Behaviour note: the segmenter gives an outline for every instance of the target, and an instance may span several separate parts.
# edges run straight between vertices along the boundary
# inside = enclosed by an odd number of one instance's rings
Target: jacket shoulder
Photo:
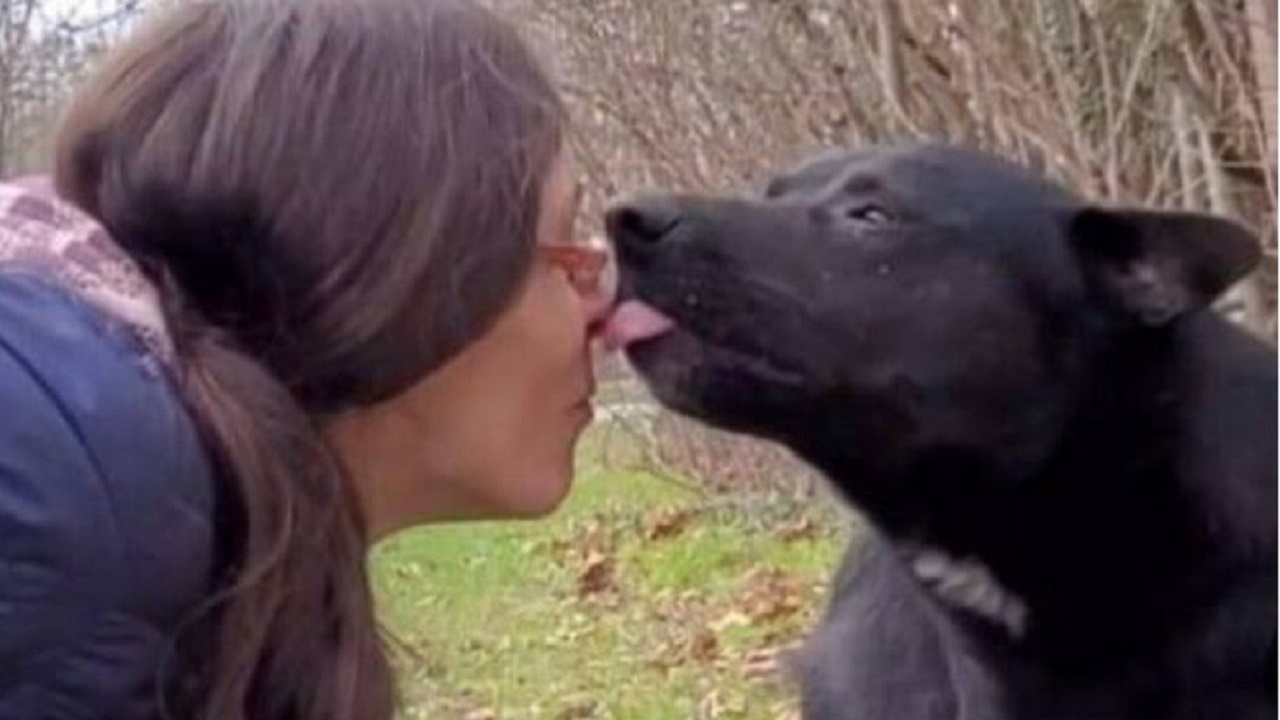
[[[168,654],[172,630],[209,586],[213,548],[214,491],[208,461],[193,423],[165,372],[123,330],[61,290],[35,277],[0,269],[0,539],[0,718],[46,716],[145,718],[154,714],[156,672]]]

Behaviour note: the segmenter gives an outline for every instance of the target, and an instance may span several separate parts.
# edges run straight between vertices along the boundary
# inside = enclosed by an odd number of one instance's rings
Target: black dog
[[[1017,167],[977,153],[936,146],[835,153],[773,180],[763,199],[656,197],[612,209],[607,222],[620,259],[623,302],[608,330],[664,404],[716,426],[779,440],[827,474],[843,495],[868,516],[878,532],[839,570],[827,618],[802,653],[805,716],[814,720],[1224,718],[1276,718],[1277,377],[1275,352],[1206,309],[1215,297],[1250,270],[1260,257],[1254,238],[1234,223],[1204,215],[1096,208]]]

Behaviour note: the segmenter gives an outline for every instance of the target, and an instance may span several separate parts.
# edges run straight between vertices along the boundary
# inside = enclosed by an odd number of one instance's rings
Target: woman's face
[[[610,301],[596,279],[603,256],[573,242],[580,191],[567,156],[560,158],[544,185],[537,233],[538,255],[521,292],[488,332],[407,391],[383,403],[343,415],[326,427],[326,434],[352,475],[374,539],[404,527],[434,520],[540,516],[555,509],[567,493],[574,470],[574,445],[591,418],[594,384],[589,345],[592,327],[606,314]]]

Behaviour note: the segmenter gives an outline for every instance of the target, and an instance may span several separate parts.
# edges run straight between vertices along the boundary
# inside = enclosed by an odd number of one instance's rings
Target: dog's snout
[[[657,243],[680,222],[682,215],[681,209],[676,202],[663,198],[647,198],[626,203],[610,209],[606,216],[606,226],[611,237],[618,243],[632,243],[636,242],[650,244]]]

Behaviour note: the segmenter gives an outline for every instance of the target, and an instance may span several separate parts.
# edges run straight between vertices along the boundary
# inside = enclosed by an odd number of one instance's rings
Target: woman
[[[401,528],[434,520],[542,515],[560,503],[572,475],[574,441],[589,419],[592,382],[587,342],[609,303],[596,286],[603,257],[571,244],[578,193],[566,147],[565,111],[547,78],[511,28],[465,0],[194,0],[169,7],[114,53],[74,99],[57,137],[55,199],[32,188],[5,186],[0,194],[0,701],[0,717],[390,719],[393,685],[375,620],[365,564],[367,544]]]

